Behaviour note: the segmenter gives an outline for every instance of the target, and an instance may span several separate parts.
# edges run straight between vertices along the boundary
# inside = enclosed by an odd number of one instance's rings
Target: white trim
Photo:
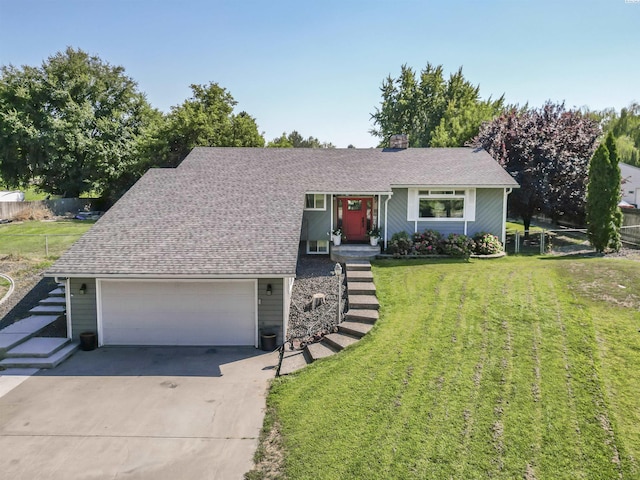
[[[328,240],[307,240],[306,243],[306,253],[312,255],[327,255],[330,253],[330,249],[329,242]],[[326,244],[326,251],[310,251],[310,245],[309,247],[310,242],[316,242],[317,244],[320,242],[325,242]]]
[[[327,195],[323,193],[305,193],[304,210],[305,211],[326,211],[327,207]],[[314,207],[310,208],[306,206],[307,202],[307,196],[311,195],[315,196],[314,197]],[[316,207],[317,201],[317,200],[316,196],[320,196],[318,195],[322,195],[324,207],[322,208]]]
[[[96,279],[96,295],[97,317],[98,343],[99,347],[104,346],[103,324],[102,311],[102,282],[144,282],[146,283],[151,282],[166,283],[176,279]],[[254,283],[254,310],[255,314],[254,325],[254,347],[258,349],[258,318],[259,314],[258,293],[258,278],[251,279],[227,279],[223,280],[213,279],[181,279],[185,282],[210,283],[225,283],[229,282],[236,283]]]
[[[343,190],[339,191],[311,191],[305,192],[305,195],[314,193],[319,194],[332,195],[346,197],[368,197],[378,195],[387,195],[393,193],[390,191],[365,191],[361,192],[355,191],[351,191],[346,192]]]
[[[99,279],[96,279],[96,306],[97,310],[96,315],[98,339],[98,346],[101,347],[104,345],[103,330],[102,305],[102,284],[103,280]]]
[[[72,329],[71,314],[72,316],[71,301],[71,290],[70,285],[71,283],[70,278],[65,278],[65,294],[66,312],[67,334],[67,338],[71,339],[73,334]]]
[[[101,279],[108,279],[153,280],[157,279],[168,280],[190,280],[194,281],[201,280],[216,280],[223,279],[246,280],[261,278],[284,278],[292,276],[292,274],[244,274],[238,275],[230,274],[190,275],[160,274],[98,274],[92,273],[70,274],[61,274],[45,274],[46,277],[90,278]]]
[[[470,188],[465,189],[452,187],[410,187],[407,192],[407,221],[414,222],[414,229],[417,234],[418,228],[418,222],[465,222],[465,231],[467,221],[475,221],[476,199],[476,189]],[[446,199],[463,199],[463,217],[420,217],[420,199],[448,200]],[[430,189],[460,191],[464,191],[463,195],[452,193],[454,194],[420,194],[420,191],[426,190],[429,191]]]
[[[387,249],[388,239],[388,204],[393,194],[394,193],[389,193],[385,202],[384,224],[384,247],[385,251]]]
[[[478,189],[513,188],[520,188],[520,186],[511,184],[511,185],[500,184],[494,185],[479,185],[475,184],[463,185],[445,184],[447,185],[433,184],[393,184],[391,188],[397,189],[404,188],[427,189],[450,189],[463,190],[474,188]]]
[[[254,282],[254,313],[255,311],[254,318],[254,349],[259,347],[258,341],[259,342],[258,334],[259,322],[259,309],[258,286],[258,281],[257,278]],[[219,283],[221,282],[216,282]]]
[[[502,227],[502,239],[503,247],[506,243],[506,230],[507,208],[507,201],[508,195],[512,192],[512,188],[504,188],[503,204]]]
[[[282,336],[282,344],[286,343],[288,322],[289,317],[290,313],[291,291],[293,286],[293,278],[289,276],[289,279],[283,277],[283,313]]]
[[[329,235],[331,236],[333,231],[334,219],[334,196],[332,193],[329,198],[330,198],[330,222]]]

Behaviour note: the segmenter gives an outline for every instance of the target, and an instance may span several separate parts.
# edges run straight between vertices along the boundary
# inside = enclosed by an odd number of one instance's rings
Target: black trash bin
[[[274,351],[276,348],[276,334],[270,333],[261,333],[261,349],[264,351]]]
[[[93,350],[97,348],[97,334],[94,332],[82,332],[79,337],[80,339],[80,349],[84,351],[89,351]]]

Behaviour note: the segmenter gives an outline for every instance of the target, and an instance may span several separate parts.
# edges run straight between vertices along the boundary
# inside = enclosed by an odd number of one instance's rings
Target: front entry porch
[[[381,253],[380,245],[373,246],[362,244],[342,244],[339,246],[331,245],[330,256],[332,261],[337,262],[344,263],[361,260],[371,260]]]

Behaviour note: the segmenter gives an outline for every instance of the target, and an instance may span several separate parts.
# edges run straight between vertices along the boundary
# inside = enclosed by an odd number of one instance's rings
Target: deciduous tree
[[[547,102],[541,109],[519,109],[514,108],[482,126],[478,135],[471,144],[484,148],[517,180],[521,188],[514,190],[509,197],[510,214],[521,217],[528,233],[532,217],[539,212],[556,219],[564,215],[583,215],[588,162],[594,151],[600,129],[594,120],[576,110],[566,110],[564,105]]]
[[[442,65],[434,66],[428,63],[418,77],[414,70],[406,65],[402,66],[399,78],[388,76],[383,82],[381,88],[382,97],[381,104],[371,116],[376,127],[369,132],[382,140],[380,146],[385,146],[388,139],[392,134],[403,133],[409,134],[410,147],[449,147],[462,146],[476,135],[482,122],[492,119],[504,109],[504,98],[481,100],[479,92],[479,86],[475,86],[465,79],[461,68],[445,81]]]
[[[46,193],[73,196],[92,190],[100,191],[138,162],[137,147],[149,124],[159,113],[151,108],[133,80],[125,75],[122,67],[111,65],[81,50],[70,48],[51,56],[39,67],[24,66],[20,68],[9,65],[0,68],[0,174],[5,182],[14,186],[34,185]]]
[[[152,162],[157,166],[177,166],[195,146],[242,147],[264,147],[264,139],[259,132],[255,119],[245,112],[233,113],[236,102],[229,91],[215,83],[211,82],[207,85],[191,85],[193,95],[180,105],[172,107],[170,112],[166,117],[164,124],[158,131],[155,139],[152,143],[151,151],[155,150],[155,158]]]
[[[305,138],[298,132],[295,130],[288,134],[285,132],[279,137],[268,143],[267,147],[280,148],[336,148],[331,142],[322,142],[318,139],[312,136]]]

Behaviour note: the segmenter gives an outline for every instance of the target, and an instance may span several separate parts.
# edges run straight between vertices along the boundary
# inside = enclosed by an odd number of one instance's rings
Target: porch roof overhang
[[[393,192],[391,190],[385,191],[356,191],[350,190],[346,192],[344,191],[327,191],[315,190],[311,190],[304,193],[309,194],[322,194],[338,196],[365,196],[388,195],[393,195]]]

